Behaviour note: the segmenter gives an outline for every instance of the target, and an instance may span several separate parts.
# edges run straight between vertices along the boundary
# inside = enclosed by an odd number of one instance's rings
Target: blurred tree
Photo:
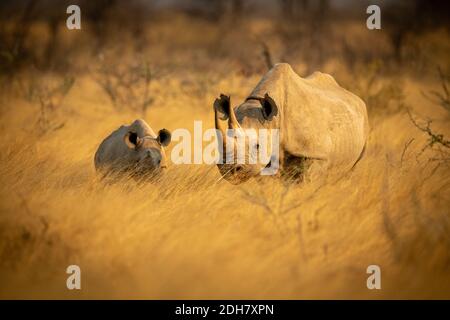
[[[0,12],[9,13],[11,20],[15,22],[11,33],[7,31],[3,24],[6,20],[6,16],[2,17],[0,37],[0,69],[2,72],[10,75],[24,62],[29,54],[26,50],[24,45],[30,30],[32,20],[35,16],[35,9],[38,3],[37,0],[29,0],[26,2],[22,1],[23,6],[17,6],[17,4],[12,1],[7,1],[1,2]]]
[[[394,56],[398,64],[402,62],[402,49],[406,39],[411,34],[417,35],[440,27],[444,27],[448,29],[450,25],[450,2],[438,0],[400,0],[391,2],[382,9],[382,28],[386,27],[391,41],[394,52]]]
[[[290,56],[294,56],[298,59],[300,58],[308,67],[307,73],[322,66],[325,56],[325,37],[328,32],[328,25],[330,14],[330,0],[321,0],[314,2],[307,0],[279,0],[281,17],[278,20],[277,30],[281,37],[284,45],[284,49],[283,60],[290,62]]]
[[[82,20],[89,21],[94,35],[96,40],[95,51],[100,50],[104,45],[107,36],[108,30],[107,23],[108,25],[108,18],[107,16],[111,9],[116,5],[117,1],[115,0],[95,0],[97,1],[82,0],[81,9],[82,7]]]

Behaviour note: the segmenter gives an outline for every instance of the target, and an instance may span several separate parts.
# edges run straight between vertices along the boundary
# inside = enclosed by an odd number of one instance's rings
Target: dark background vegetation
[[[299,0],[257,1],[231,0],[149,1],[140,0],[122,1],[116,0],[78,1],[24,0],[5,0],[0,3],[0,48],[2,73],[10,75],[24,68],[34,67],[40,70],[66,71],[70,67],[85,67],[70,65],[71,56],[81,49],[79,41],[64,43],[61,39],[67,31],[63,30],[67,16],[65,10],[69,4],[77,4],[81,7],[83,32],[89,33],[92,38],[87,48],[81,48],[95,55],[112,45],[121,46],[123,33],[131,33],[136,51],[143,52],[150,50],[154,44],[146,38],[145,28],[157,28],[161,23],[170,25],[171,19],[165,19],[169,15],[182,15],[194,23],[201,20],[207,28],[220,28],[220,37],[213,43],[193,43],[189,50],[206,50],[211,57],[235,57],[241,46],[256,53],[247,53],[251,58],[265,48],[271,53],[271,37],[278,35],[282,48],[277,57],[270,56],[271,62],[301,60],[312,69],[320,69],[328,58],[337,55],[353,64],[361,60],[381,59],[392,69],[401,65],[414,66],[420,53],[414,51],[409,40],[422,34],[450,26],[449,1],[429,0],[367,1]],[[370,4],[380,4],[382,11],[382,31],[387,37],[389,49],[381,53],[375,48],[361,54],[357,49],[365,45],[347,37],[343,29],[337,26],[347,21],[359,21],[363,23],[367,17],[364,9]],[[256,17],[265,17],[275,25],[270,34],[251,39],[246,38],[246,23]],[[47,34],[39,43],[29,43],[33,33],[33,27],[37,22],[41,23]],[[231,45],[227,38],[239,35],[248,42]],[[176,46],[177,39],[162,39],[162,41],[173,41]],[[255,66],[243,65],[252,71]]]

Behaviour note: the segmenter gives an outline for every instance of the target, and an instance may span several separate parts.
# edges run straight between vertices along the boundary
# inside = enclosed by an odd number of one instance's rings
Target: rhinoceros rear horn
[[[278,113],[278,108],[274,100],[266,93],[263,100],[262,101],[262,107],[263,115],[265,119],[271,121],[275,115],[276,116]]]

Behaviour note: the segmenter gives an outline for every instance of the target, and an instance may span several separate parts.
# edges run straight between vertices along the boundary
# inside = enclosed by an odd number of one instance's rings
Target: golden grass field
[[[122,124],[127,124],[143,115],[130,109],[116,110],[96,80],[98,59],[79,49],[71,61],[76,82],[50,117],[56,127],[42,133],[36,123],[39,116],[39,102],[25,99],[23,92],[15,82],[2,93],[0,127],[0,298],[126,298],[165,299],[266,298],[279,299],[348,298],[367,299],[394,298],[450,298],[450,175],[447,161],[436,169],[433,149],[420,150],[427,144],[428,135],[414,126],[407,115],[406,106],[420,119],[433,119],[432,128],[446,137],[450,135],[450,118],[445,110],[425,97],[422,93],[440,89],[440,83],[433,70],[421,76],[402,69],[396,76],[383,74],[376,78],[378,87],[393,82],[399,85],[403,93],[397,112],[385,112],[389,101],[378,101],[381,111],[368,104],[371,131],[366,155],[353,171],[327,179],[325,183],[287,184],[277,179],[251,180],[237,187],[222,179],[215,165],[170,165],[159,182],[138,184],[131,179],[105,185],[94,172],[93,155],[103,138]],[[186,49],[189,42],[201,47],[216,38],[220,28],[207,31],[199,38],[203,25],[190,24],[183,33],[187,21],[174,19],[171,28],[163,24],[148,35],[149,39],[167,38],[166,42],[155,46],[147,56],[153,67],[169,66],[149,85],[154,101],[143,117],[155,129],[193,128],[193,120],[202,120],[204,129],[214,127],[212,103],[220,92],[230,93],[235,105],[245,97],[266,71],[261,60],[251,60],[251,72],[243,72],[241,64],[225,57],[209,60],[204,50]],[[356,93],[368,73],[364,66],[350,70],[339,58],[327,60],[320,71],[329,72],[346,88]],[[66,287],[66,267],[72,264],[80,265],[82,275],[82,290],[69,291]],[[18,76],[26,86],[31,86],[31,76],[37,77],[38,85],[62,79],[61,73],[35,73],[26,69]],[[382,290],[368,290],[366,268],[372,264],[380,265],[382,274]],[[430,53],[448,52],[449,35],[443,32],[437,42],[430,34],[424,41],[443,44],[444,48]],[[137,56],[130,50],[114,57],[113,64],[118,67],[126,60],[137,60]],[[306,77],[309,67],[300,61],[291,61],[293,68]],[[265,23],[254,21],[249,28],[256,34],[265,28]],[[77,36],[83,47],[89,43],[89,38]],[[441,63],[448,63],[448,57],[444,53]],[[68,31],[63,38],[73,41]],[[169,157],[173,143],[166,150]]]

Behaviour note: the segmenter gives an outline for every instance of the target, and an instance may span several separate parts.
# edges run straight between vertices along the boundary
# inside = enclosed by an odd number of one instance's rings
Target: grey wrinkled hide
[[[249,96],[257,99],[250,98],[240,105],[232,109],[241,128],[276,128],[280,130],[280,146],[281,168],[287,164],[287,158],[309,159],[315,163],[319,163],[320,169],[338,168],[342,170],[350,170],[359,159],[365,147],[369,129],[367,112],[365,104],[359,97],[339,86],[332,76],[320,72],[316,72],[306,78],[302,78],[295,73],[289,64],[279,63],[274,66],[262,79]],[[266,94],[274,101],[278,110],[276,115],[269,120],[263,116],[262,100]],[[261,168],[256,171],[244,166],[245,170],[239,170],[244,174],[256,175]],[[218,165],[222,174],[230,171],[228,165]],[[233,125],[228,118],[228,126],[232,129]]]
[[[95,155],[94,160],[96,169],[105,173],[114,172],[126,172],[131,170],[132,173],[141,175],[158,173],[166,167],[166,159],[164,149],[158,141],[158,137],[146,122],[142,118],[134,121],[131,125],[126,126],[122,126],[110,134],[100,145]],[[130,148],[125,142],[126,133],[135,133],[140,140],[139,146],[135,148]]]

